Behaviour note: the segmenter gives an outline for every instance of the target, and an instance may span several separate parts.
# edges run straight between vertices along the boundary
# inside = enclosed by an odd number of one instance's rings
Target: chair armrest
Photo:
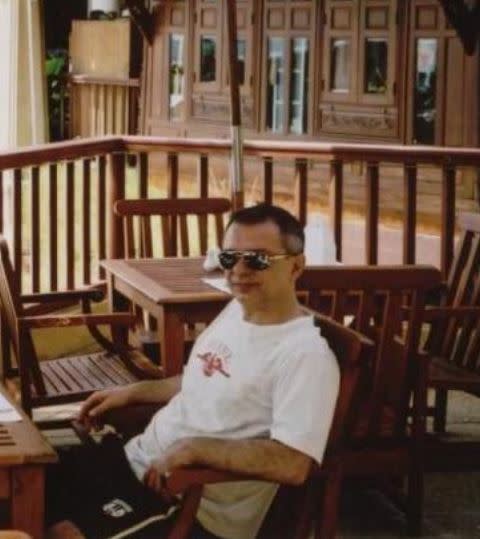
[[[207,468],[179,468],[170,473],[166,478],[165,485],[169,493],[174,494],[182,493],[193,487],[213,483],[236,481],[249,480],[255,479],[255,476],[244,474],[240,474]]]
[[[49,315],[35,316],[27,316],[19,318],[19,324],[21,329],[35,329],[53,327],[66,327],[87,325],[91,325],[95,326],[100,325],[129,326],[135,325],[136,317],[129,313],[117,313],[115,314],[87,314],[69,315],[53,316]]]
[[[101,288],[90,288],[82,290],[76,290],[60,291],[44,293],[23,294],[20,299],[22,303],[60,303],[72,301],[79,301],[87,299],[93,301],[98,302],[103,300],[105,296],[105,291]]]

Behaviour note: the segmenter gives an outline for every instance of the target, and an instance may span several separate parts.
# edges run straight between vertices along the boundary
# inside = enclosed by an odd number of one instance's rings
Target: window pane
[[[423,144],[434,144],[435,140],[436,95],[437,61],[437,39],[429,38],[422,38],[417,40],[416,45],[416,63],[415,86],[414,113],[414,141]]]
[[[241,86],[245,83],[245,72],[246,50],[246,39],[237,39],[237,48],[238,70],[238,81]]]
[[[387,39],[383,38],[367,38],[365,45],[365,82],[364,89],[365,93],[376,94],[381,94],[386,92],[387,88],[387,74],[388,52],[388,46]]]
[[[216,80],[216,42],[215,37],[209,36],[201,36],[200,53],[200,82],[211,82]]]
[[[292,49],[292,61],[290,87],[290,132],[297,134],[301,134],[306,132],[307,128],[308,100],[308,79],[309,57],[309,42],[307,38],[294,38],[291,43]]]
[[[267,104],[266,127],[274,132],[282,132],[284,124],[284,91],[285,87],[284,72],[284,38],[268,38],[267,68]]]
[[[171,34],[169,37],[169,116],[171,120],[177,120],[182,119],[183,115],[184,101],[184,73],[183,58],[184,36],[180,34]]]
[[[348,93],[350,89],[351,54],[350,39],[334,39],[331,44],[330,85],[330,90],[340,93]]]

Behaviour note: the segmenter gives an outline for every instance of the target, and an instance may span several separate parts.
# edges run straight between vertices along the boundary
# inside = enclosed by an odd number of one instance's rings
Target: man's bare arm
[[[313,460],[307,455],[277,441],[268,439],[228,440],[208,438],[185,438],[177,442],[170,447],[164,457],[154,462],[145,476],[145,483],[156,490],[161,489],[161,475],[176,468],[191,466],[206,467],[242,474],[246,474],[271,481],[295,485],[303,483],[307,477]]]
[[[137,382],[128,386],[129,390],[129,404],[150,403],[158,403],[163,404],[168,402],[181,390],[182,375],[178,375],[160,380],[150,380]]]
[[[111,410],[121,408],[125,406],[133,404],[156,403],[160,405],[165,404],[181,390],[182,375],[172,377],[161,380],[140,381],[129,385],[95,392],[83,403],[79,415],[79,420],[88,424],[89,420],[101,419],[102,415]]]

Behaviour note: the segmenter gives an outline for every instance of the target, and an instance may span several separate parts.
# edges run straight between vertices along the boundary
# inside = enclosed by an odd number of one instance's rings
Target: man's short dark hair
[[[254,225],[270,221],[278,226],[286,251],[291,254],[300,254],[304,251],[305,237],[303,227],[297,218],[282,208],[265,203],[261,203],[254,206],[243,208],[234,212],[231,216],[227,225],[227,229],[234,223],[249,225]]]

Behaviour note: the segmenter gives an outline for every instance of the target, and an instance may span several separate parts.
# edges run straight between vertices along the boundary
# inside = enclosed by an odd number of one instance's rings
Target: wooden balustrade
[[[69,79],[70,93],[70,115],[69,124],[70,138],[101,136],[112,134],[120,135],[133,134],[137,133],[138,102],[140,87],[139,79],[128,79],[122,80],[101,78],[84,75],[71,75]]]
[[[230,143],[224,140],[135,137],[110,137],[66,142],[0,153],[0,231],[8,235],[19,285],[23,291],[74,289],[101,280],[105,276],[98,267],[98,260],[108,257],[122,257],[123,251],[121,224],[112,211],[113,201],[133,192],[137,198],[152,195],[149,180],[149,155],[154,152],[166,154],[168,196],[178,196],[182,186],[179,166],[183,153],[198,156],[198,196],[209,196],[209,156],[229,157]],[[442,170],[441,189],[441,266],[445,275],[452,261],[455,221],[455,180],[458,167],[480,168],[480,149],[469,149],[343,144],[275,142],[269,141],[245,141],[245,156],[258,159],[263,172],[263,199],[268,202],[273,201],[279,181],[273,170],[277,161],[286,160],[292,163],[296,186],[295,202],[298,216],[303,223],[307,221],[308,201],[312,187],[309,177],[310,163],[322,163],[329,167],[328,180],[331,220],[339,258],[342,259],[342,241],[345,163],[364,162],[366,230],[365,234],[366,262],[376,264],[378,260],[379,234],[379,193],[382,183],[381,164],[393,163],[404,167],[403,182],[400,177],[398,189],[403,195],[403,261],[408,264],[415,263],[417,212],[417,173],[419,165],[432,165]]]

